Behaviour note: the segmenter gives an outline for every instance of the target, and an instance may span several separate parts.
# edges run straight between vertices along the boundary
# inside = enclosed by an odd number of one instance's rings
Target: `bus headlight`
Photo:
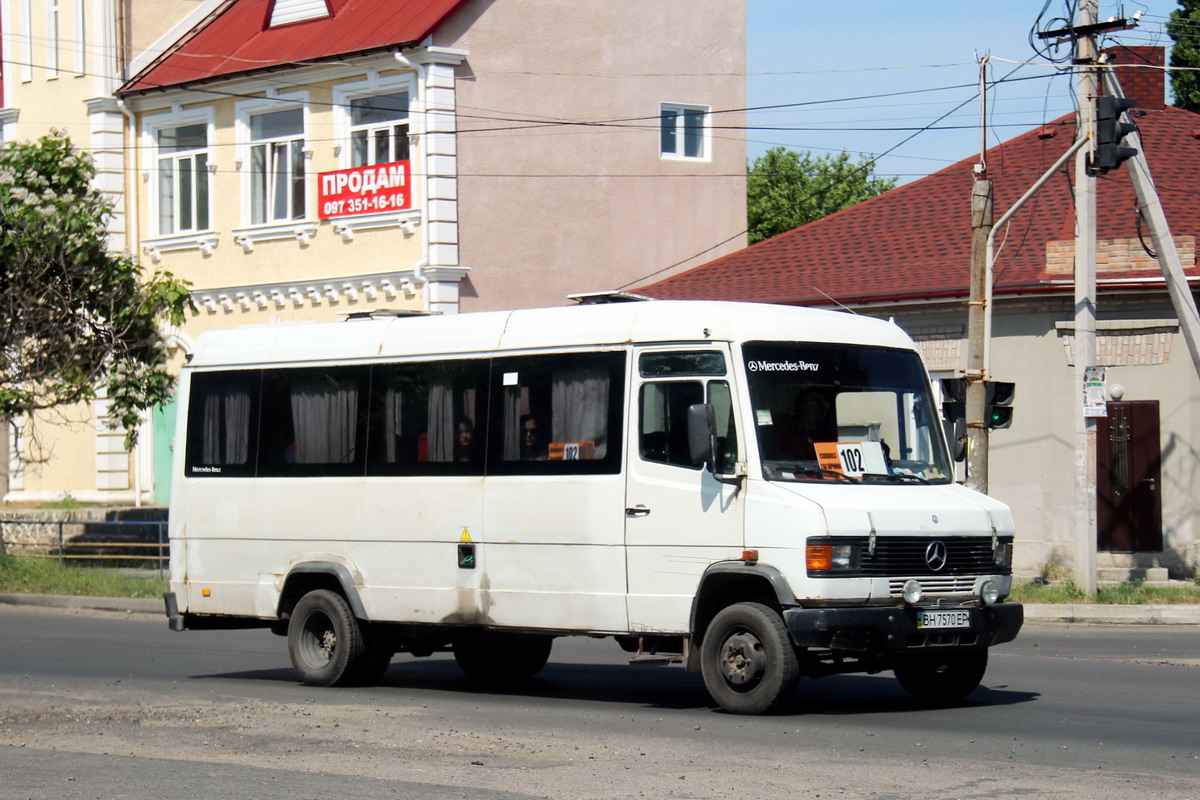
[[[823,544],[815,545],[809,544],[806,548],[806,566],[809,571],[852,571],[860,568],[859,546],[850,544]]]
[[[999,542],[994,549],[994,562],[997,567],[1006,568],[1011,567],[1012,559],[1012,542]]]

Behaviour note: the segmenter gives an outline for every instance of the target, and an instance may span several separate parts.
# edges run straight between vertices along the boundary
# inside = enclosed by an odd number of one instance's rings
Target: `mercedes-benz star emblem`
[[[947,562],[947,548],[943,541],[935,540],[928,545],[925,554],[925,558],[927,565],[931,571],[937,572],[944,568]]]

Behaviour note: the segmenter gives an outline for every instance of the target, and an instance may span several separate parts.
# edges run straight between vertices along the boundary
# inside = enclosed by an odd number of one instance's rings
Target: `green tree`
[[[95,399],[102,390],[109,401],[113,428],[124,428],[128,445],[134,443],[142,412],[170,398],[174,380],[166,371],[168,348],[159,322],[181,325],[188,310],[195,310],[185,283],[162,271],[144,279],[138,266],[129,256],[110,253],[104,240],[113,205],[94,184],[95,170],[90,157],[76,151],[67,137],[57,133],[32,143],[12,142],[0,151],[0,420]]]
[[[775,146],[749,164],[747,183],[749,238],[751,244],[793,229],[894,188],[898,180],[876,177],[873,172],[874,160],[864,156],[855,164],[847,152],[819,156]]]
[[[1167,31],[1174,41],[1169,60],[1170,67],[1200,68],[1200,0],[1179,0],[1179,7],[1172,12],[1167,23]],[[1175,106],[1193,112],[1200,112],[1200,72],[1172,70],[1169,74]]]

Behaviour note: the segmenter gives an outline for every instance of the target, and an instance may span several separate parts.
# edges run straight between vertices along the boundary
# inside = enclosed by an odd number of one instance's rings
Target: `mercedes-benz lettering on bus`
[[[677,662],[701,673],[714,701],[729,711],[761,714],[786,702],[800,677],[889,670],[918,698],[940,702],[961,698],[981,683],[990,646],[1014,639],[1022,623],[1022,606],[1010,602],[1013,523],[1007,506],[956,483],[925,369],[913,341],[893,324],[860,316],[767,305],[650,301],[438,317],[372,317],[328,324],[266,326],[203,333],[180,380],[180,418],[170,519],[171,583],[166,609],[174,630],[262,626],[287,637],[291,661],[301,681],[322,686],[377,681],[398,652],[420,657],[449,650],[468,677],[492,680],[529,678],[545,665],[556,636],[612,636],[635,660]]]

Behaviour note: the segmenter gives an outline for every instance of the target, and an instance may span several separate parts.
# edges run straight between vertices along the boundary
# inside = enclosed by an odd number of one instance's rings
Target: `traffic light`
[[[967,382],[965,378],[944,378],[940,380],[942,391],[942,412],[943,418],[952,423],[956,420],[965,418],[965,402]]]
[[[1136,105],[1136,101],[1128,98],[1098,97],[1096,101],[1096,134],[1095,147],[1088,171],[1093,175],[1105,173],[1122,162],[1138,154],[1138,150],[1121,144],[1126,135],[1136,130],[1136,125],[1122,121],[1122,116],[1126,110]]]
[[[987,429],[998,429],[1007,428],[1011,425],[1013,413],[1013,402],[1015,394],[1015,386],[1014,382],[988,381],[986,385],[984,419]]]
[[[985,381],[985,404],[983,421],[988,429],[1001,429],[1010,427],[1012,421],[1015,386],[1014,382],[992,381]],[[966,396],[968,381],[964,378],[941,378],[942,397],[942,415],[950,424],[966,418]]]

